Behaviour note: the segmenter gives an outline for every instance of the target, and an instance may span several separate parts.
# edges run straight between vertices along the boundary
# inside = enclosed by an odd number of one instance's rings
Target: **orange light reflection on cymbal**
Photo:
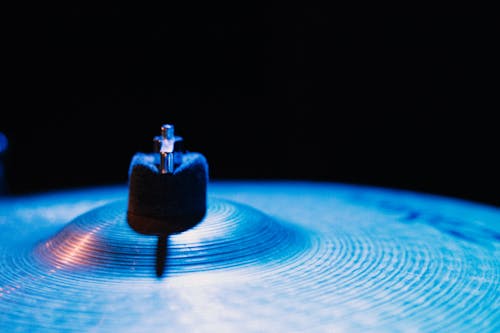
[[[77,235],[74,237],[66,240],[65,244],[61,246],[53,248],[53,253],[57,260],[56,268],[59,269],[64,266],[81,266],[87,264],[87,259],[92,252],[89,247],[92,243],[96,240],[95,233],[100,230],[100,227],[97,227],[91,231],[81,235]],[[50,247],[49,242],[45,245]]]

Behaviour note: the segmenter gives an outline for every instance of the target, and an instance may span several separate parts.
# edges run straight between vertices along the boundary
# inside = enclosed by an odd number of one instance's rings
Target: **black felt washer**
[[[172,174],[160,174],[158,166],[159,160],[157,154],[136,153],[132,159],[129,170],[129,190],[127,215],[129,225],[135,230],[141,233],[159,235],[179,232],[189,229],[202,220],[206,212],[206,195],[208,179],[208,164],[203,154],[190,152],[181,155],[181,163],[177,166]]]

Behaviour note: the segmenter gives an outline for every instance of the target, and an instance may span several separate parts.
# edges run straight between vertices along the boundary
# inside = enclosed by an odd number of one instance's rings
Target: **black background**
[[[173,9],[166,15],[147,15],[157,9],[104,10],[99,14],[74,7],[66,12],[29,19],[15,20],[4,33],[5,96],[0,119],[0,130],[8,136],[10,145],[4,160],[10,195],[59,189],[125,183],[130,160],[135,152],[152,150],[152,136],[159,134],[161,123],[173,123],[190,151],[202,152],[210,162],[210,179],[299,179],[372,185],[414,190],[457,197],[500,206],[498,168],[498,122],[493,118],[498,111],[494,83],[498,81],[492,71],[494,42],[490,39],[492,26],[488,21],[465,16],[403,16],[338,18],[319,8],[302,8],[293,14],[264,10],[257,15],[242,11],[231,16],[231,20],[184,15],[181,20]]]

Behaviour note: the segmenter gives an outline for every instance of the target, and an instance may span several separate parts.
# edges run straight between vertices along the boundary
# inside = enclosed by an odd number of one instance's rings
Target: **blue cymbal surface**
[[[164,274],[159,276],[155,267],[158,262],[158,237],[136,233],[127,222],[127,186],[115,186],[59,191],[44,194],[0,198],[0,332],[7,332],[276,332],[500,332],[500,208],[457,199],[407,191],[332,183],[291,181],[213,181],[208,184],[207,213],[203,220],[191,229],[169,236],[166,241]]]

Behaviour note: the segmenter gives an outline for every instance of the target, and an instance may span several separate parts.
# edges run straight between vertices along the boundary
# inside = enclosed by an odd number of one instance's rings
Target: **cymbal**
[[[127,186],[113,186],[70,190],[0,199],[0,331],[35,331],[204,332],[393,332],[496,332],[500,330],[499,290],[500,208],[417,192],[333,183],[270,181],[212,181],[208,188],[208,210],[203,220],[192,229],[163,238],[137,233],[127,222],[126,206]]]

